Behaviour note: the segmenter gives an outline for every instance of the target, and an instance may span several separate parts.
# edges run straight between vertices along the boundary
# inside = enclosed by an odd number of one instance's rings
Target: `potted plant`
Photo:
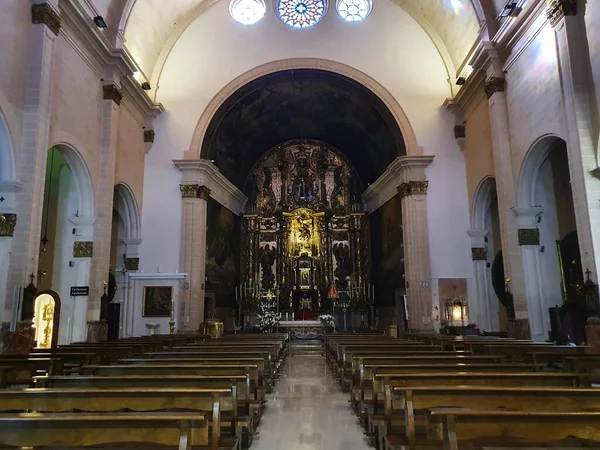
[[[326,331],[333,331],[335,327],[335,320],[333,316],[329,314],[324,314],[319,316],[319,320],[324,327],[325,325]]]
[[[261,313],[257,314],[258,324],[257,323],[258,328],[264,332],[270,333],[275,331],[278,327],[281,320],[281,314],[277,313],[263,305],[261,305]]]

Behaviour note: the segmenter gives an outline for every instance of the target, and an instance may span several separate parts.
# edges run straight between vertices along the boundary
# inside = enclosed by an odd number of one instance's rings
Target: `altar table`
[[[290,334],[290,338],[294,337],[300,339],[316,339],[325,333],[325,327],[319,320],[297,320],[295,321],[282,321],[278,324],[282,330]]]

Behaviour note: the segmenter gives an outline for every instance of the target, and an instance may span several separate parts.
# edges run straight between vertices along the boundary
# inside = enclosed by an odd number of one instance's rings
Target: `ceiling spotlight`
[[[514,17],[515,17],[520,13],[521,9],[517,6],[517,2],[513,1],[508,1],[510,2],[506,3],[501,12],[500,15],[501,18]]]
[[[93,20],[97,27],[102,28],[107,28],[107,25],[103,17],[98,15],[99,16],[94,17]]]
[[[150,84],[146,81],[142,83],[141,86],[143,90],[151,90],[151,88]]]
[[[456,85],[461,86],[465,84],[466,80],[464,77],[458,77],[456,81]]]

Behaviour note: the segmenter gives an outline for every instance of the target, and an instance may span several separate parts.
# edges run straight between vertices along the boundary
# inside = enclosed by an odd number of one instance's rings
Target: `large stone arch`
[[[14,150],[7,120],[1,109],[0,111],[0,182],[3,182],[15,179],[15,173]]]
[[[196,126],[189,149],[186,153],[186,159],[200,159],[202,145],[211,120],[221,105],[235,92],[246,84],[263,76],[284,70],[301,69],[317,69],[343,75],[363,85],[379,98],[391,113],[399,127],[405,143],[407,156],[416,156],[423,155],[423,149],[418,145],[415,133],[405,112],[393,96],[377,81],[360,71],[342,63],[324,59],[314,58],[293,58],[284,60],[274,61],[257,67],[239,76],[225,86],[210,102],[202,114]]]
[[[132,239],[141,237],[141,223],[138,203],[132,190],[126,183],[119,183],[115,185],[115,207],[123,219],[127,236],[125,237]]]

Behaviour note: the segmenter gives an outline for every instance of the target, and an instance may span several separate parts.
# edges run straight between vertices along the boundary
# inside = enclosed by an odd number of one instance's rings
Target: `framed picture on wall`
[[[143,317],[171,317],[171,309],[173,290],[173,286],[145,286],[143,296],[144,301],[143,304]]]

